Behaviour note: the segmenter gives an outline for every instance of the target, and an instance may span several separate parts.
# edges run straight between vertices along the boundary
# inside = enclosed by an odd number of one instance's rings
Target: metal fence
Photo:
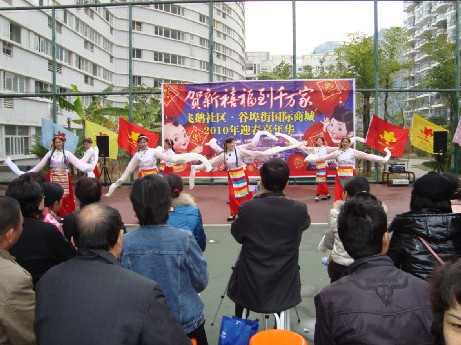
[[[374,113],[407,128],[412,115],[416,113],[450,130],[448,152],[443,167],[458,172],[458,147],[449,143],[459,118],[458,104],[460,87],[459,74],[459,1],[322,1],[236,2],[214,1],[210,2],[186,1],[124,2],[102,3],[85,0],[52,2],[47,0],[0,0],[0,36],[2,47],[0,63],[0,144],[0,162],[8,155],[25,165],[33,164],[35,157],[30,151],[40,130],[40,119],[44,117],[75,131],[81,129],[80,118],[92,119],[100,108],[117,107],[132,121],[139,114],[149,121],[151,129],[159,131],[161,86],[164,82],[196,83],[253,79],[268,75],[287,79],[349,77],[356,78],[358,132],[365,134],[370,114]],[[403,20],[406,41],[397,47],[380,26],[391,13],[385,8],[393,4]],[[434,157],[415,150],[409,145],[403,158],[409,168],[421,173],[432,167],[423,165],[423,161],[434,161]],[[347,70],[348,75],[339,75],[338,62],[344,62],[344,51],[338,50],[345,43],[351,46],[358,41],[357,65]],[[425,48],[437,36],[445,37],[451,58],[443,60]],[[431,82],[426,75],[438,65],[451,72],[452,79]],[[314,44],[323,31],[328,38],[328,32],[343,34],[344,40],[316,45],[315,49],[305,47]],[[352,26],[344,23],[367,22],[366,34],[358,34]],[[391,73],[385,61],[395,61],[406,66]],[[380,171],[367,167],[361,173],[380,178]],[[248,39],[267,42],[252,51]],[[106,117],[115,123],[116,113],[108,111]],[[62,106],[63,100],[70,102],[74,109]],[[393,60],[385,52],[400,54]],[[286,45],[290,48],[282,53],[278,48]],[[342,9],[357,9],[351,13]]]

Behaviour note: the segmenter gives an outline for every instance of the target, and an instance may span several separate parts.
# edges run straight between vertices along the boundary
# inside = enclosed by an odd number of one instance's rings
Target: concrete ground
[[[207,248],[204,253],[208,264],[209,278],[209,284],[205,291],[200,294],[205,306],[206,323],[205,327],[210,345],[217,345],[222,315],[230,316],[234,315],[234,304],[227,296],[222,297],[231,273],[231,268],[237,258],[240,247],[231,236],[229,224],[220,226],[206,226],[205,231],[207,235]],[[330,282],[325,267],[320,260],[324,255],[317,250],[317,246],[324,232],[325,225],[312,225],[304,232],[300,249],[300,263],[302,285],[301,289],[302,301],[296,308],[301,319],[298,324],[295,309],[290,310],[291,322],[291,330],[303,335],[309,342],[309,344],[313,344],[313,335],[315,323],[315,309],[313,299],[316,293]],[[263,329],[262,315],[251,313],[249,318],[260,318],[260,330]],[[211,324],[221,301],[222,301],[213,326]],[[270,318],[269,327],[273,327],[274,323],[273,317]]]

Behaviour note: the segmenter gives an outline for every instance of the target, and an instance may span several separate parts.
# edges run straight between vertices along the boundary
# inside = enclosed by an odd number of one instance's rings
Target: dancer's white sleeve
[[[38,164],[26,172],[40,172],[47,164],[52,151],[48,151],[45,155],[39,162]],[[7,157],[4,162],[11,170],[13,172],[18,175],[21,175],[25,173],[25,172],[20,170],[16,164],[12,161],[10,157]]]
[[[257,146],[261,137],[263,136],[267,136],[271,139],[277,142],[278,138],[267,131],[258,131],[252,139],[252,141],[248,144],[241,145],[237,148],[242,149],[251,149]]]
[[[156,158],[172,163],[185,163],[195,161],[201,161],[207,171],[211,171],[212,167],[210,163],[206,157],[201,154],[195,153],[187,153],[171,155],[164,154],[162,148],[158,147],[155,151]]]
[[[77,158],[69,151],[65,151],[65,153],[68,159],[69,163],[73,165],[74,167],[83,172],[89,172],[93,171],[97,163],[96,159],[92,164],[86,163],[82,161]],[[99,151],[97,147],[95,147],[95,153],[99,154]]]
[[[110,185],[108,192],[105,197],[110,197],[115,190],[121,185],[122,185],[124,181],[128,179],[128,178],[138,166],[139,161],[139,157],[138,154],[135,154],[130,161],[124,172],[118,180]]]
[[[390,151],[387,147],[383,150],[386,152],[386,156],[384,157],[372,154],[365,153],[361,151],[355,150],[354,149],[354,154],[355,158],[358,158],[381,163],[387,163],[391,156],[391,152]]]
[[[218,145],[217,144],[217,140],[214,138],[212,138],[209,142],[204,145],[209,146],[215,153],[220,154],[222,152],[222,148]]]

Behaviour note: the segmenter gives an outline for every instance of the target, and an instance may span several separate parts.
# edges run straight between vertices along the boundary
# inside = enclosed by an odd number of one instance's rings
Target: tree
[[[399,77],[402,77],[402,73],[413,65],[413,61],[406,61],[402,58],[409,47],[409,42],[407,32],[401,27],[392,27],[384,33],[382,38],[379,42],[379,83],[382,88],[386,89],[390,89],[396,86],[396,82]],[[389,116],[388,106],[389,98],[389,92],[385,91],[384,94],[384,112],[383,117],[385,121]]]
[[[161,103],[158,95],[153,93],[158,90],[154,88],[147,88],[140,86],[136,86],[133,91],[142,91],[147,93],[137,93],[133,94],[133,122],[139,125],[144,128],[157,133],[161,133],[162,127],[161,115],[162,113]],[[127,101],[124,107],[128,110],[129,105]]]
[[[297,79],[311,79],[315,78],[314,71],[313,67],[307,64],[304,66],[303,67],[303,71],[297,75]]]
[[[422,85],[428,88],[439,89],[451,89],[456,88],[456,62],[455,57],[456,47],[455,43],[447,41],[447,36],[445,33],[433,36],[428,35],[422,47],[422,52],[429,56],[428,60],[432,61],[433,64],[422,80]],[[455,92],[440,92],[441,98],[445,103],[449,109],[449,123],[454,124],[455,110],[455,106],[457,101]]]
[[[84,126],[85,119],[86,120],[97,123],[111,130],[117,130],[117,123],[112,122],[107,116],[121,116],[129,114],[125,108],[114,107],[110,105],[103,105],[103,101],[108,97],[104,95],[102,96],[96,96],[88,106],[84,107],[81,96],[73,96],[74,98],[73,103],[62,96],[57,96],[57,101],[60,107],[69,111],[73,111],[81,118],[77,120],[73,120],[73,122]],[[111,92],[115,86],[111,85],[102,91],[106,92]],[[76,85],[72,84],[71,86],[73,92],[79,92],[79,91]]]
[[[292,79],[292,72],[291,74],[292,67],[291,65],[283,61],[282,61],[275,67],[274,68],[272,72],[270,72],[264,71],[259,74],[258,73],[257,79],[260,80],[287,80]]]
[[[353,34],[348,34],[349,41],[343,43],[339,48],[335,49],[337,56],[337,64],[336,69],[339,73],[339,76],[343,78],[355,78],[357,88],[366,89],[373,89],[375,72],[374,65],[374,47],[372,37],[361,33],[355,33]],[[366,136],[370,121],[370,99],[373,92],[369,91],[363,91],[363,107],[362,111],[363,119],[363,135]]]

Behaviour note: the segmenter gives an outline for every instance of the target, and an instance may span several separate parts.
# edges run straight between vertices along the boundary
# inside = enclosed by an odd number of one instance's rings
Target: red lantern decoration
[[[187,94],[185,85],[175,84],[164,84],[163,94],[164,112],[164,116],[170,118],[176,118],[181,115],[184,110],[185,106],[185,102]]]
[[[310,97],[310,101],[313,103],[312,107],[317,109],[322,114],[328,115],[332,114],[336,106],[344,104],[350,95],[352,85],[350,81],[346,80],[330,80],[305,81],[304,85],[309,88],[314,90]]]
[[[288,157],[287,162],[288,165],[290,169],[290,171],[304,171],[307,169],[308,163],[304,162],[305,156],[299,153],[293,153]]]

